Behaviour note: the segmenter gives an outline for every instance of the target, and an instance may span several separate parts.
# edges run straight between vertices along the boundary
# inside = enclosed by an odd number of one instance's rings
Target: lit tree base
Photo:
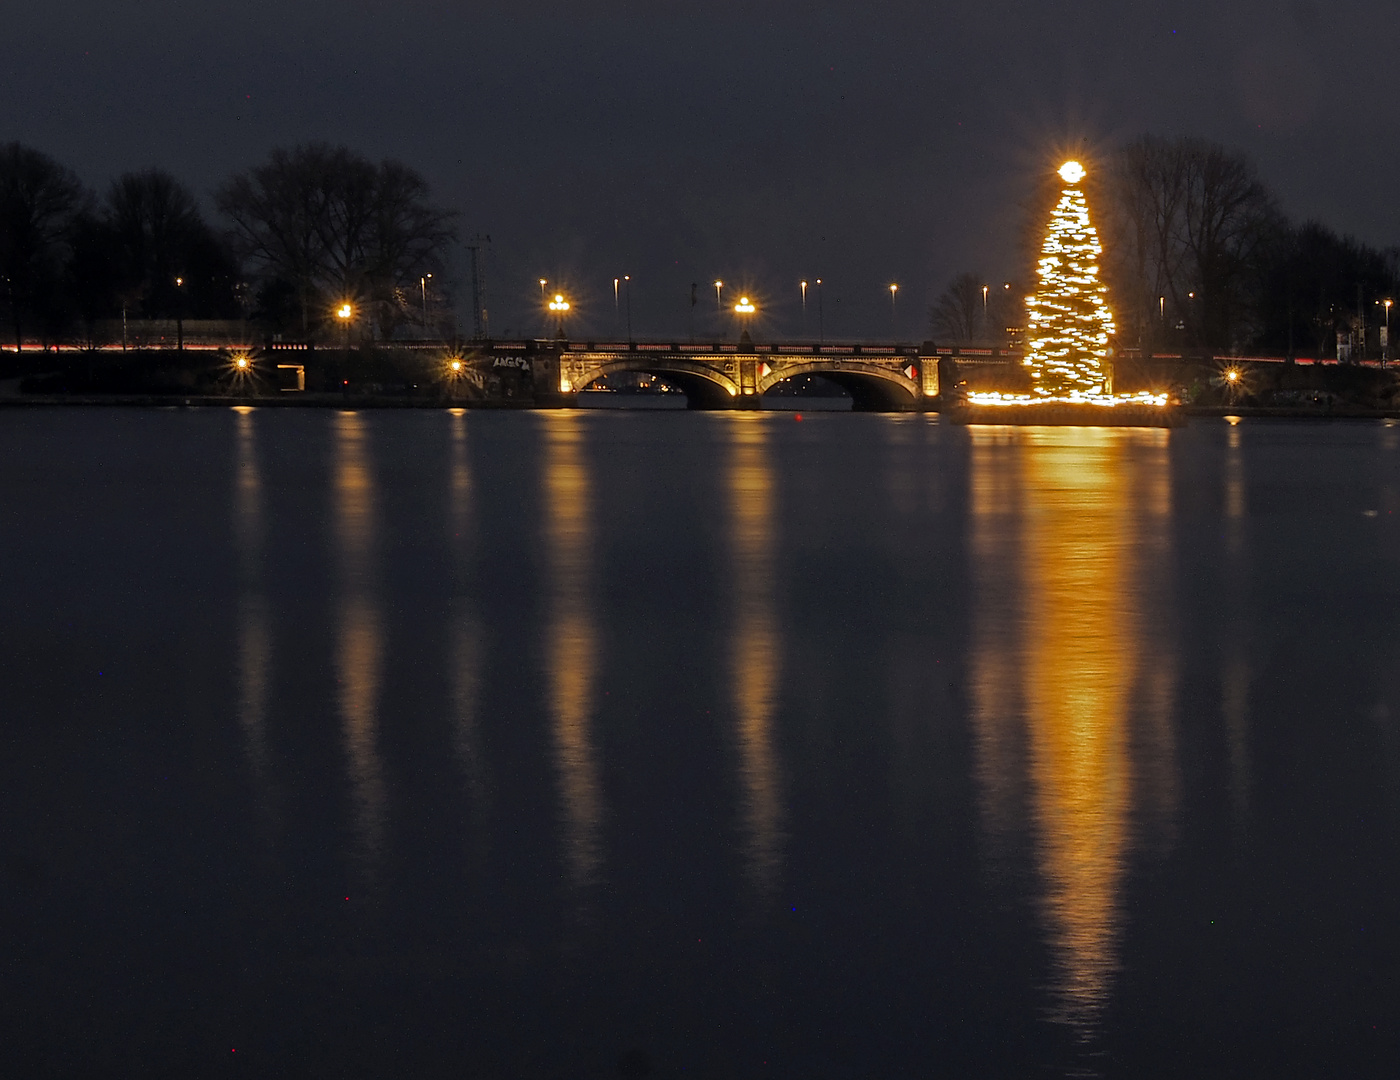
[[[943,409],[942,416],[953,424],[968,425],[1135,427],[1155,427],[1170,428],[1186,426],[1187,416],[1179,406],[1133,401],[1120,401],[1109,403],[1044,400],[990,403],[962,402]]]

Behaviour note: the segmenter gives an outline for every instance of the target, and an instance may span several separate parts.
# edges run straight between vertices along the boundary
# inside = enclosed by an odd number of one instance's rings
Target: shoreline
[[[0,395],[0,408],[122,407],[127,408],[201,408],[218,407],[354,409],[454,409],[496,411],[550,411],[559,406],[541,406],[532,401],[461,401],[419,398],[362,397],[339,394],[300,393],[283,396],[167,395],[145,394],[78,395]],[[1310,407],[1270,406],[1181,405],[1178,414],[1185,417],[1216,418],[1229,417],[1275,419],[1348,420],[1400,419],[1400,408],[1384,409],[1354,405],[1336,404]],[[635,411],[698,411],[675,407],[663,409],[639,409]],[[792,405],[779,409],[762,409],[757,411],[794,412]],[[819,412],[844,412],[856,410],[816,408]],[[615,406],[610,411],[627,411],[627,406]],[[929,409],[930,413],[942,413],[940,409]]]

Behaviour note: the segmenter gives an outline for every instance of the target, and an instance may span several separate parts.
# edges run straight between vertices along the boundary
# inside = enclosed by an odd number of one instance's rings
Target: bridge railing
[[[785,341],[741,343],[718,341],[705,342],[586,340],[517,339],[476,341],[470,347],[489,352],[562,353],[603,353],[656,354],[699,357],[732,355],[819,356],[835,359],[859,357],[881,358],[950,356],[971,362],[1004,363],[1021,359],[1021,350],[977,347],[925,342],[921,344],[850,342],[803,342]]]

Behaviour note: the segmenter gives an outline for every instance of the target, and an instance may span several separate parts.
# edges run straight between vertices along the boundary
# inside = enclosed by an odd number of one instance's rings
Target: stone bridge
[[[623,371],[649,374],[683,391],[692,409],[760,408],[761,395],[784,380],[806,375],[821,376],[849,392],[855,409],[873,411],[921,411],[936,408],[939,394],[939,358],[967,353],[969,359],[1009,362],[1013,354],[999,350],[968,350],[934,345],[756,343],[741,339],[740,343],[620,342],[581,342],[561,340],[490,341],[478,344],[470,364],[482,381],[514,380],[520,393],[529,393],[540,407],[565,407],[574,404],[577,394],[605,376]]]

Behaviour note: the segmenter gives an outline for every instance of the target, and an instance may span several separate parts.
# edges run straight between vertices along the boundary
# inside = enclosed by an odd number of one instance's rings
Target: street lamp
[[[898,338],[897,327],[896,297],[899,286],[895,283],[890,283],[889,288],[891,301],[892,319],[892,336],[896,341]],[[986,288],[984,285],[984,303],[985,301]]]
[[[824,280],[819,278],[815,282],[818,293],[819,321],[819,344],[824,344],[824,310],[822,286]]]
[[[739,302],[733,306],[740,325],[741,331],[740,340],[743,341],[749,337],[747,321],[756,313],[758,307],[746,296],[741,296]]]
[[[558,321],[557,337],[561,339],[565,337],[564,321],[566,314],[570,309],[570,305],[561,294],[555,294],[554,298],[548,305],[548,309],[556,314]]]
[[[800,283],[801,294],[802,320],[803,337],[807,336],[807,296],[808,282],[803,279]]]
[[[343,331],[343,349],[348,352],[349,346],[350,325],[354,315],[354,308],[350,302],[345,301],[335,310],[335,315],[342,325]]]
[[[174,281],[177,291],[177,350],[183,350],[183,317],[184,297],[183,290],[184,282],[183,277],[177,276]]]
[[[426,289],[426,281],[432,278],[432,274],[428,273],[420,278],[420,284],[422,291],[422,295],[424,319],[425,331],[429,323],[428,315],[428,305]]]
[[[627,339],[630,345],[632,339],[632,322],[630,300],[630,275],[624,275],[623,280],[627,327]]]
[[[1389,317],[1389,313],[1393,303],[1393,299],[1384,299],[1383,304],[1385,315],[1385,322],[1382,335],[1382,366],[1384,366],[1388,359]]]

